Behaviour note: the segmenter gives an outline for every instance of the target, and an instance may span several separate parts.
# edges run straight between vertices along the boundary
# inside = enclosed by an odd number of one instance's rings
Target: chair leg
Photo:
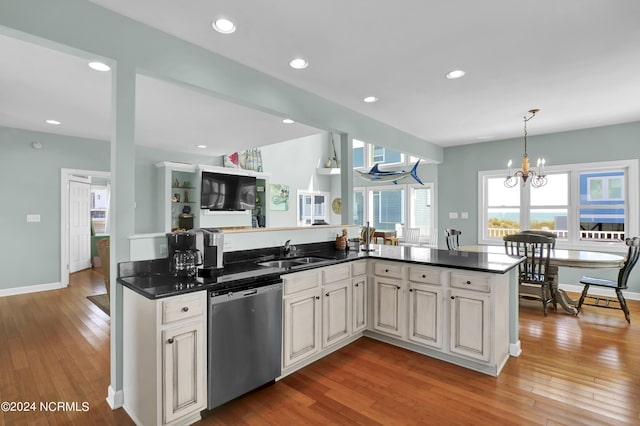
[[[618,298],[621,308],[623,311],[625,315],[626,320],[630,325],[630,313],[626,303],[626,301],[620,289],[616,289],[616,294]]]
[[[578,303],[576,307],[577,313],[579,313],[581,309],[581,307],[587,295],[588,290],[589,288],[589,284],[585,284],[580,298]]]
[[[541,286],[541,297],[543,305],[544,316],[546,317],[548,312],[547,303],[548,287],[544,284],[542,285]]]

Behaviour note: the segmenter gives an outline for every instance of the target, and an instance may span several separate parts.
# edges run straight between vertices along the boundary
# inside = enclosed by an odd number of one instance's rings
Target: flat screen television
[[[214,210],[236,211],[249,210],[255,208],[256,190],[256,178],[251,176],[247,176],[227,174],[204,171],[202,172],[201,193],[201,209]]]

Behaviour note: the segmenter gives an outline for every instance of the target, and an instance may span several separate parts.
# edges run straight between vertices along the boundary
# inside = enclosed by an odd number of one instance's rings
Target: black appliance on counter
[[[202,254],[203,258],[202,268],[200,268],[200,275],[205,276],[209,276],[211,272],[217,269],[223,268],[224,250],[224,234],[221,230],[213,228],[201,228],[193,231],[196,235],[195,246]]]
[[[192,277],[196,275],[197,267],[202,264],[202,252],[196,246],[196,233],[189,231],[179,231],[166,234],[168,246],[168,256],[170,273],[175,276],[181,276]]]

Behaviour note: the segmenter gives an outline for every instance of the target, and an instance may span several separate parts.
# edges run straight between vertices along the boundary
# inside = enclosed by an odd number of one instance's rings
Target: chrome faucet
[[[282,248],[283,255],[286,257],[287,255],[288,257],[291,251],[290,242],[290,240],[287,240]]]

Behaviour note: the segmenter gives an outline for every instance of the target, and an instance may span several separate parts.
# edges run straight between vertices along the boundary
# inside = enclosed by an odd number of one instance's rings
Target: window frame
[[[329,204],[331,196],[330,192],[324,191],[313,191],[297,190],[296,203],[296,222],[298,227],[303,227],[312,226],[315,221],[321,219],[330,224],[330,209]],[[302,196],[308,196],[312,198],[311,211],[311,223],[301,223],[300,198]],[[321,217],[316,217],[315,212],[315,207],[314,198],[320,196],[324,197],[324,202],[320,205],[323,205],[324,215]]]
[[[634,160],[618,160],[601,162],[569,164],[545,167],[547,174],[564,173],[569,173],[568,227],[569,231],[579,229],[580,217],[580,186],[579,177],[580,173],[616,170],[625,170],[624,188],[626,200],[625,205],[625,238],[638,235],[639,212],[638,203],[639,199],[638,194],[640,186],[638,180],[638,159]],[[489,238],[486,234],[486,225],[488,218],[487,202],[488,198],[486,182],[488,178],[507,177],[507,169],[479,171],[478,176],[478,244],[496,245],[502,241],[498,238]],[[581,249],[597,251],[605,251],[622,252],[626,250],[625,242],[609,242],[580,240],[579,235],[574,232],[569,232],[567,239],[558,239],[556,247],[567,249]],[[521,229],[527,229],[530,218],[530,184],[521,185],[520,199]]]

